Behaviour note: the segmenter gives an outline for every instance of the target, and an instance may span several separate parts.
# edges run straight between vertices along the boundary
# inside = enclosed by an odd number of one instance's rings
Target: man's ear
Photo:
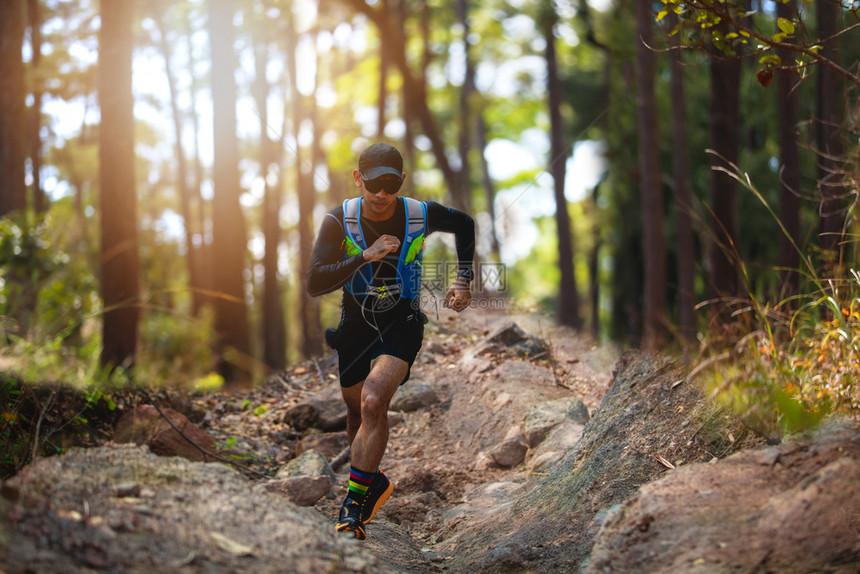
[[[361,188],[361,175],[358,169],[354,169],[352,173],[356,187]]]

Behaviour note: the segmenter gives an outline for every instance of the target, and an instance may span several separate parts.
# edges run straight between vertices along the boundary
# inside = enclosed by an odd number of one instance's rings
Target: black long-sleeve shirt
[[[343,207],[339,206],[327,213],[322,222],[313,253],[307,280],[307,291],[312,296],[319,296],[343,287],[366,262],[361,254],[345,259],[343,249],[345,234],[343,226]],[[426,201],[427,208],[425,237],[437,231],[453,233],[458,257],[458,275],[471,279],[475,245],[474,222],[469,215],[432,201]],[[382,235],[392,235],[401,240],[401,248],[405,237],[406,215],[404,201],[398,198],[394,215],[387,220],[375,221],[362,217],[360,223],[367,246],[371,245]],[[373,267],[374,284],[383,284],[393,279],[392,274],[400,255],[400,247],[396,252],[389,254],[381,260],[370,263]],[[344,314],[349,316],[360,312],[360,307],[352,297],[344,297]],[[429,262],[425,261],[425,281],[427,266]]]

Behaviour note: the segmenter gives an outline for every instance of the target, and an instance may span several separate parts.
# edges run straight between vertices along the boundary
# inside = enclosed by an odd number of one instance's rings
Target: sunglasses
[[[399,191],[403,182],[397,179],[379,178],[369,180],[364,178],[364,174],[361,175],[366,188],[371,194],[375,194],[382,190],[384,190],[387,195],[394,195]]]

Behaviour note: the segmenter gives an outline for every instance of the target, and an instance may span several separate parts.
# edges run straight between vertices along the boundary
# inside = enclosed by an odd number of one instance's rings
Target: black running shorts
[[[326,335],[327,343],[338,352],[340,383],[341,387],[351,387],[365,380],[370,371],[372,360],[381,355],[389,355],[402,359],[408,363],[409,368],[401,384],[405,383],[409,378],[412,365],[422,345],[424,326],[417,313],[414,319],[404,320],[385,326],[381,326],[381,333],[362,319],[354,320],[344,320],[337,331],[329,329]]]

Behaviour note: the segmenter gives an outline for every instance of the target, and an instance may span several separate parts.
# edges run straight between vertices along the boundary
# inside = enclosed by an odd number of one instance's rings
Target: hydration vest
[[[397,294],[408,299],[417,299],[420,293],[421,281],[421,265],[426,227],[426,204],[413,198],[402,197],[405,206],[406,224],[404,239],[401,244],[396,270],[396,284],[392,286],[373,286],[373,266],[369,264],[363,265],[345,285],[348,292],[357,297],[373,295],[381,298]],[[346,199],[343,204],[343,223],[345,238],[343,243],[345,259],[350,258],[368,248],[360,225],[361,209],[361,197]],[[380,261],[388,260],[387,256]]]

